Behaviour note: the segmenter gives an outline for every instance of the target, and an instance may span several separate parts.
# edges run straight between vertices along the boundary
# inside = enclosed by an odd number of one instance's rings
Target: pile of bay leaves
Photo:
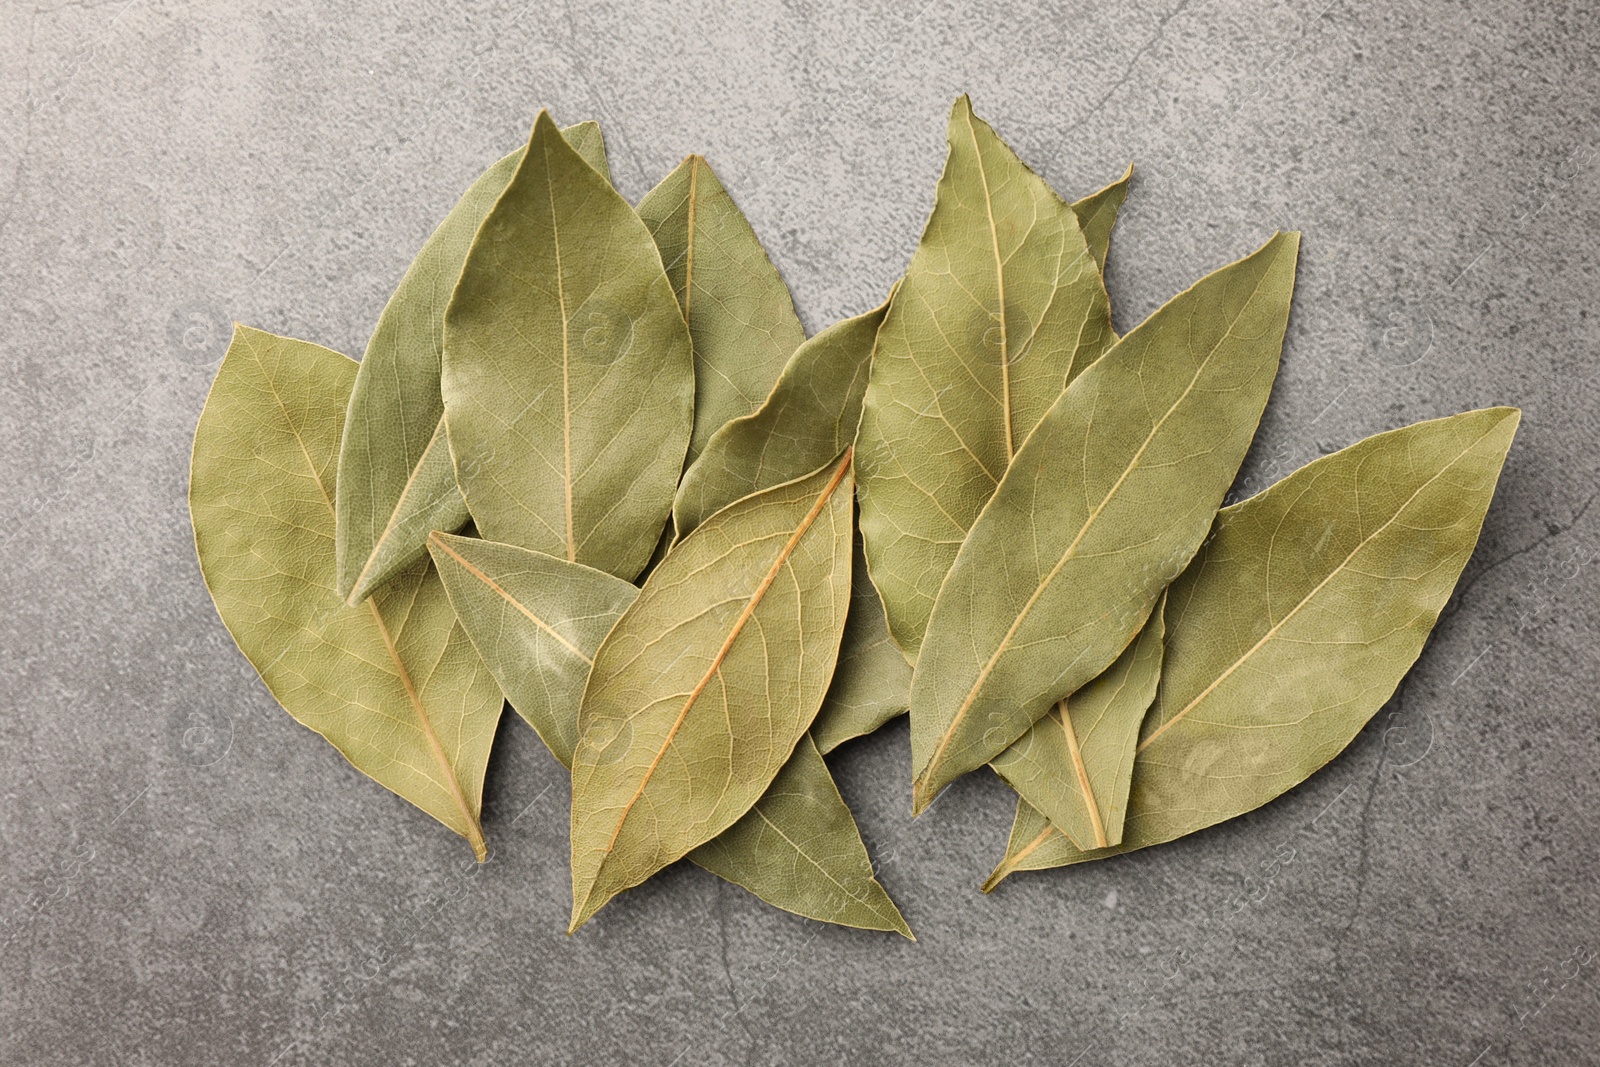
[[[634,208],[612,188],[597,126],[558,127],[541,112],[527,145],[488,168],[434,232],[386,305],[360,364],[317,345],[238,327],[195,432],[190,505],[203,574],[224,622],[279,702],[365,773],[465,837],[482,860],[481,790],[503,703],[508,701],[571,773],[572,929],[615,895],[684,857],[779,907],[817,920],[911,934],[881,884],[823,755],[909,709],[916,812],[959,776],[989,764],[1020,796],[1009,845],[986,890],[1013,871],[1067,865],[1170,840],[1250,810],[1291,788],[1339,752],[1388,698],[1419,653],[1471,552],[1519,418],[1514,408],[1483,409],[1393,430],[1316,460],[1260,494],[1223,509],[1275,380],[1293,290],[1298,236],[1283,233],[1175,297],[1123,338],[1115,335],[1101,270],[1129,178],[1066,204],[959,99],[950,117],[948,158],[922,242],[885,304],[806,338],[785,285],[706,161],[691,155]]]

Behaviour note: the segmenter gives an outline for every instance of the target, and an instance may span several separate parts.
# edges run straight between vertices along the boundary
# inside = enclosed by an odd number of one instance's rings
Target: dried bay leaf
[[[1214,272],[1168,302],[1073,381],[1030,435],[967,537],[942,587],[914,672],[911,706],[915,812],[923,810],[946,784],[1000,754],[1065,694],[1070,694],[1109,666],[1143,624],[1158,596],[1198,548],[1249,446],[1275,377],[1292,294],[1299,235],[1278,234],[1254,254]]]
[[[789,359],[767,399],[755,413],[730,421],[713,434],[700,458],[686,473],[674,504],[676,529],[680,537],[695,529],[708,515],[736,500],[814,470],[842,452],[855,436],[876,336],[889,304],[833,325],[801,345]],[[811,732],[820,750],[826,753],[844,741],[871,732],[909,706],[910,664],[889,637],[880,601],[870,583],[857,536],[852,579],[852,598],[834,678]]]
[[[474,538],[435,533],[428,544],[458,616],[504,693],[563,765],[570,768],[577,739],[578,707],[595,653],[604,637],[639,592],[638,588],[603,572],[537,552]],[[822,921],[912,935],[878,881],[854,821],[815,745],[804,740],[755,807],[720,836],[688,853],[688,859],[784,910]]]
[[[930,219],[880,332],[858,436],[862,530],[872,577],[884,601],[890,631],[907,654],[916,657],[938,590],[966,534],[1020,446],[1066,384],[1113,342],[1106,292],[1075,212],[1017,158],[961,97],[952,109],[948,130],[949,152]]]
[[[427,545],[463,627],[514,709],[529,723],[554,756],[569,769],[578,740],[577,711],[596,649],[638,592],[638,588],[607,573],[539,552],[487,540],[435,532]]]
[[[851,527],[851,453],[804,478],[757,493],[716,513],[666,556],[601,645],[584,693],[573,769],[572,858],[574,931],[614,894],[631,887],[733,825],[756,803],[788,760],[817,713],[834,667],[849,598]]]
[[[1382,433],[1311,463],[1257,495],[1220,511],[1208,543],[1168,592],[1166,661],[1159,692],[1145,723],[1136,759],[1123,842],[1115,848],[1082,852],[1064,842],[1047,841],[1034,851],[1055,866],[1113,855],[1174,839],[1256,809],[1300,783],[1338,754],[1386,702],[1417,658],[1471,554],[1521,415],[1514,407],[1471,411]]]
[[[1081,848],[1103,848],[1121,842],[1135,752],[1142,723],[1154,699],[1163,659],[1163,613],[1158,605],[1140,633],[1104,673],[1059,703],[991,763],[998,774],[1019,793],[1020,798],[1041,812]]]
[[[849,740],[870,734],[910,708],[911,664],[889,632],[882,603],[872,582],[858,531],[852,583],[852,602],[834,678],[811,734],[824,754]],[[1101,269],[1107,257],[1111,234],[1132,173],[1131,168],[1120,180],[1070,205],[1082,226],[1086,243]],[[854,411],[859,416],[859,400]]]
[[[340,448],[340,476],[336,481],[338,589],[353,604],[423,555],[427,534],[434,529],[455,530],[468,521],[443,427],[440,381],[444,312],[477,229],[516,170],[526,149],[520,148],[495,163],[475,181],[430,236],[384,307],[357,372]],[[575,150],[603,174],[608,173],[603,141],[597,124],[588,121],[561,131]]]
[[[811,733],[821,751],[827,753],[845,742],[869,734],[910,708],[911,664],[889,632],[882,603],[871,580],[861,540],[858,533],[852,583],[852,602],[834,678]],[[1117,181],[1070,205],[1080,224],[1086,244],[1099,269],[1103,269],[1114,224],[1125,200],[1132,167]]]
[[[466,838],[480,861],[487,855],[479,820],[484,772],[502,705],[501,695],[458,624],[437,574],[426,560],[416,562],[361,605],[349,606],[337,589],[333,485],[344,412],[358,370],[355,362],[320,346],[239,327],[218,371],[196,431],[191,473],[190,504],[202,574],[227,628],[281,705],[298,721],[327,738],[357,768]]]
[[[519,167],[477,232],[445,315],[442,385],[446,424],[459,483],[476,525],[486,538],[538,550],[631,579],[645,567],[669,512],[689,436],[695,383],[688,330],[650,234],[628,203],[563,138],[546,112],[541,112]]]
[[[748,889],[775,906],[813,919],[860,928],[893,931],[915,941],[910,929],[882,886],[872,876],[872,865],[853,818],[811,736],[802,736],[791,757],[753,808],[726,831],[690,852],[688,858],[711,872]]]
[[[1017,806],[1004,857],[980,888],[985,893],[992,892],[1006,877],[1019,871],[1050,869],[1083,859],[1094,857],[1081,851],[1039,811],[1019,796]]]
[[[673,504],[677,536],[684,537],[715,511],[749,494],[810,473],[839,455],[854,440],[876,336],[889,305],[885,305],[835,324],[797,347],[758,409],[726,422],[710,436],[699,459],[686,470]]]
[[[913,667],[889,633],[881,602],[870,580],[859,534],[853,540],[851,601],[834,676],[811,732],[821,752],[828,753],[847,741],[871,734],[890,720],[908,711]]]
[[[806,338],[788,291],[752,229],[707,162],[692,154],[640,201],[637,211],[656,243],[693,340],[695,384],[694,425],[686,460],[691,468],[714,434],[731,421],[751,414],[767,398],[786,363]],[[836,449],[795,475],[811,470],[839,453]]]
[[[1108,255],[1111,235],[1126,197],[1133,170],[1131,165],[1121,178],[1087,197],[1070,204],[1098,270],[1103,272]]]

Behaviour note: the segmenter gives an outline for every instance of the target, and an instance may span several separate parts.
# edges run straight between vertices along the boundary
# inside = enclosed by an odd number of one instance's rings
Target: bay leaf
[[[357,363],[320,346],[238,326],[214,381],[195,434],[189,499],[202,575],[225,625],[277,700],[296,720],[328,739],[355,767],[466,838],[480,861],[488,854],[479,822],[483,776],[503,701],[500,693],[458,624],[437,574],[426,559],[414,563],[359,606],[348,605],[336,586],[334,480],[342,426]]]
[[[793,753],[818,711],[835,663],[849,599],[851,527],[851,452],[804,478],[757,493],[715,513],[665,557],[599,648],[583,697],[573,769],[572,858],[574,930],[616,893],[631,887],[733,825],[755,804]]]
[[[570,768],[578,739],[578,708],[596,649],[638,592],[638,588],[607,573],[543,553],[478,538],[434,532],[427,545],[460,621],[508,700],[563,765]]]
[[[983,893],[990,893],[1006,878],[1019,871],[1050,869],[1091,857],[1080,850],[1037,809],[1019,795],[1013,823],[1003,859],[981,886]]]
[[[513,707],[533,726],[555,757],[570,769],[577,740],[578,706],[596,652],[606,634],[640,590],[606,573],[534,551],[473,538],[435,532],[428,545],[461,622]],[[760,801],[727,831],[689,853],[688,859],[784,910],[831,923],[912,934],[874,874],[853,818],[814,743],[803,739]]]
[[[1088,248],[1099,270],[1103,273],[1109,250],[1110,239],[1131,182],[1133,168],[1131,164],[1121,178],[1090,195],[1071,204]]]
[[[1299,235],[1280,233],[1252,255],[1206,276],[1151,315],[1070,384],[1024,444],[964,542],[940,592],[914,672],[911,707],[915,811],[922,811],[948,782],[996,757],[1056,703],[1107,668],[1144,623],[1156,599],[1197,550],[1250,444],[1276,374],[1292,293]]]
[[[853,818],[810,734],[801,737],[792,755],[754,807],[727,830],[689,853],[690,860],[724,879],[747,888],[774,906],[817,920],[864,929],[893,931],[915,940],[903,917],[872,873],[872,865]]]
[[[473,183],[424,244],[383,309],[356,375],[340,449],[340,477],[336,479],[338,589],[353,605],[423,555],[428,531],[459,529],[468,519],[443,428],[440,380],[445,309],[477,229],[516,170],[525,150],[521,148],[497,161]],[[602,136],[596,123],[585,122],[561,131],[575,150],[602,174],[608,173]]]
[[[694,386],[689,333],[649,232],[628,204],[563,138],[546,112],[540,112],[523,160],[477,232],[445,315],[442,385],[445,417],[458,480],[478,529],[489,539],[532,548],[630,579],[647,564],[670,509],[690,431]]]
[[[890,631],[909,656],[916,656],[941,583],[969,529],[1023,442],[1068,382],[1113,342],[1106,292],[1075,213],[979,119],[964,95],[952,108],[948,131],[949,151],[930,218],[880,332],[857,439],[862,529],[872,577],[884,603]]]
[[[870,734],[909,709],[912,666],[889,632],[882,603],[872,582],[858,531],[853,564],[852,600],[834,678],[811,733],[821,751],[827,753],[846,741]],[[1104,267],[1112,231],[1132,173],[1131,166],[1121,179],[1070,205],[1083,229],[1085,240],[1098,266]],[[854,409],[859,416],[859,400]]]
[[[836,669],[811,733],[822,753],[830,752],[847,741],[873,733],[890,720],[908,711],[913,667],[889,633],[881,602],[870,580],[859,533],[853,540],[851,600]]]
[[[1060,702],[992,762],[995,771],[1026,801],[1082,848],[1104,848],[1121,842],[1135,752],[1142,723],[1155,697],[1163,656],[1163,614],[1159,604],[1138,635],[1105,672]]]
[[[1503,407],[1475,410],[1382,433],[1312,462],[1261,493],[1219,512],[1210,540],[1169,592],[1167,657],[1157,698],[1146,719],[1136,760],[1124,838],[1118,847],[1091,851],[1061,850],[1058,865],[1108,856],[1175,839],[1253,810],[1296,786],[1338,754],[1388,700],[1419,655],[1472,552],[1521,414]]]
[[[674,519],[678,537],[684,537],[715,511],[750,494],[810,473],[839,455],[853,441],[860,415],[875,339],[889,305],[887,301],[876,309],[834,324],[796,348],[758,409],[725,422],[709,437],[699,459],[686,470],[673,503]]]
[[[752,414],[767,397],[784,366],[806,337],[788,291],[748,222],[704,158],[691,154],[639,202],[638,212],[655,241],[693,340],[695,384],[694,427],[686,458],[690,468],[716,432],[732,420]],[[839,452],[837,448],[804,470],[811,470]]]
[[[686,472],[674,503],[675,527],[680,537],[692,531],[710,514],[736,500],[809,472],[843,452],[855,435],[877,332],[889,301],[876,309],[835,324],[802,344],[790,358],[761,408],[725,424],[712,435],[700,457]],[[857,536],[852,579],[852,597],[834,678],[812,731],[820,750],[826,753],[844,741],[868,733],[908,707],[911,666],[889,638],[880,603],[868,577]]]

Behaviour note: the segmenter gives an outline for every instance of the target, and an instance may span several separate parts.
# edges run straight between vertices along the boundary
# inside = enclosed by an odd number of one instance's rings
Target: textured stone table
[[[1600,387],[1600,29],[1574,7],[1551,3],[1175,0],[1041,5],[823,4],[469,5],[426,18],[398,4],[4,3],[0,7],[0,552],[0,1062],[11,1064],[615,1063],[1568,1064],[1600,1062],[1600,853],[1597,440]],[[359,353],[384,299],[430,228],[479,169],[523,139],[537,109],[604,123],[618,186],[635,199],[689,151],[707,154],[769,247],[812,331],[879,302],[914,247],[942,160],[945,110],[960,91],[1069,198],[1138,167],[1108,271],[1119,328],[1282,227],[1305,231],[1300,283],[1280,382],[1245,476],[1256,486],[1369,433],[1473,406],[1520,404],[1524,425],[1460,593],[1398,697],[1332,766],[1298,791],[1238,823],[1111,863],[1017,877],[988,899],[975,889],[1003,848],[1011,804],[993,776],[971,775],[929,816],[911,822],[905,727],[845,748],[833,761],[871,849],[921,941],[828,928],[780,913],[694,869],[672,869],[567,938],[566,790],[559,768],[518,719],[503,724],[485,805],[494,860],[475,872],[462,842],[358,774],[278,708],[222,630],[199,579],[184,500],[190,436],[232,319]]]

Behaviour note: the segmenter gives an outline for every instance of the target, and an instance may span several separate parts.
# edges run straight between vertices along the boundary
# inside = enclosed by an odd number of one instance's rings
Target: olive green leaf
[[[755,413],[728,422],[713,434],[700,458],[687,470],[674,503],[676,532],[682,538],[715,511],[740,498],[810,472],[840,454],[855,435],[876,335],[889,303],[883,306],[838,323],[802,344],[789,359],[767,399]],[[812,731],[820,750],[826,752],[846,740],[869,733],[909,706],[910,666],[889,637],[877,593],[872,589],[857,537],[851,601],[835,676]]]
[[[190,504],[202,574],[227,628],[276,698],[295,719],[328,739],[354,766],[468,839],[480,861],[487,855],[479,818],[484,773],[503,700],[459,625],[434,568],[421,559],[359,606],[347,605],[335,582],[335,466],[346,405],[358,368],[354,361],[317,345],[238,327],[218,372],[197,428],[191,470]]]
[[[600,571],[533,551],[468,537],[434,533],[428,545],[463,625],[505,694],[564,766],[570,767],[577,738],[578,706],[596,651],[608,631],[640,591],[631,584]],[[814,919],[870,929],[893,930],[911,936],[897,909],[876,879],[858,829],[814,743],[803,739],[760,801],[727,831],[688,854],[688,859],[781,908]]]
[[[557,759],[569,769],[578,740],[578,708],[596,649],[638,592],[638,588],[607,573],[539,552],[487,540],[434,532],[427,545],[460,621],[511,705],[526,720]]]
[[[882,606],[868,573],[859,533],[854,539],[851,600],[834,676],[811,731],[820,751],[829,752],[848,740],[868,735],[909,708],[912,666],[889,633]]]
[[[1163,614],[1158,605],[1140,634],[1104,673],[1058,703],[991,764],[1002,778],[1082,848],[1106,847],[1121,842],[1135,750],[1143,720],[1155,696],[1163,658]]]
[[[841,460],[806,477],[755,494],[716,513],[667,555],[599,648],[583,697],[573,769],[572,860],[574,930],[616,893],[633,886],[737,822],[767,789],[815,717],[834,667],[849,598],[851,527],[851,453],[847,450]]]
[[[1109,249],[1110,237],[1126,197],[1133,170],[1131,163],[1121,178],[1087,197],[1072,203],[1071,207],[1078,221],[1088,248],[1099,270],[1103,272]]]
[[[1034,806],[1019,796],[1016,800],[1016,814],[1011,821],[1011,836],[1006,838],[1005,854],[981,887],[984,893],[994,893],[995,887],[1020,870],[1046,870],[1072,862],[1071,856],[1082,856],[1077,847]]]
[[[442,382],[446,424],[459,483],[477,527],[486,538],[539,550],[630,579],[646,565],[666,519],[688,441],[694,389],[689,333],[649,232],[624,200],[563,138],[546,112],[541,112],[517,171],[477,232],[446,313]]]
[[[1388,700],[1422,649],[1474,547],[1520,417],[1518,409],[1501,407],[1467,412],[1379,434],[1307,465],[1263,492],[1218,513],[1213,535],[1169,594],[1167,659],[1158,697],[1146,720],[1137,754],[1124,841],[1115,849],[1072,853],[1060,862],[1080,862],[1171,840],[1257,808],[1298,784],[1337,755]]]
[[[1007,876],[1018,871],[1050,869],[1091,857],[1077,849],[1061,831],[1055,828],[1043,814],[1019,796],[1017,806],[1004,857],[980,888],[985,893],[992,892]]]
[[[848,740],[870,734],[909,708],[912,665],[890,635],[881,601],[872,583],[858,532],[855,549],[851,605],[834,678],[811,733],[821,751],[827,753]],[[1084,237],[1097,264],[1104,266],[1113,227],[1132,173],[1131,168],[1120,180],[1071,205],[1084,230]],[[854,417],[859,416],[860,398],[855,399]]]
[[[833,325],[802,344],[793,353],[759,409],[726,422],[710,436],[699,459],[686,470],[673,505],[677,537],[683,538],[715,511],[750,494],[809,473],[838,456],[854,439],[877,331],[889,306],[887,301],[881,307]]]
[[[949,152],[930,219],[880,332],[858,436],[861,522],[872,578],[884,601],[890,630],[908,655],[916,656],[938,589],[970,527],[1029,433],[1069,381],[1112,343],[1108,298],[1075,213],[981,121],[965,96],[956,101],[949,120]]]
[[[911,705],[915,811],[922,811],[944,785],[1000,754],[1052,706],[1108,667],[1143,624],[1159,594],[1198,549],[1252,439],[1276,373],[1293,289],[1298,235],[1278,234],[1257,252],[1206,277],[1167,303],[1072,382],[1028,438],[962,546],[940,592],[915,669]]]
[[[775,907],[818,920],[865,929],[895,931],[915,941],[908,925],[882,886],[872,876],[872,865],[853,818],[812,737],[802,736],[793,754],[755,806],[726,831],[689,853],[689,858],[707,870],[748,889]]]
[[[443,425],[440,374],[445,309],[477,229],[515,171],[525,151],[521,148],[495,163],[474,182],[425,243],[384,308],[357,372],[340,449],[340,475],[336,480],[338,589],[353,605],[423,555],[427,533],[434,529],[456,530],[468,520],[467,509],[459,491]],[[589,121],[562,131],[575,150],[603,174],[607,172],[603,141],[597,124]]]
[[[654,238],[693,340],[695,388],[693,432],[686,459],[691,466],[715,433],[730,421],[749,415],[763,402],[790,357],[806,338],[787,287],[769,260],[753,230],[704,158],[692,154],[639,202],[638,213]],[[839,453],[837,448],[804,470],[811,470]]]
[[[1337,755],[1387,701],[1418,656],[1471,553],[1520,418],[1519,410],[1505,407],[1476,410],[1380,434],[1310,463],[1258,495],[1220,511],[1207,544],[1168,592],[1166,661],[1156,702],[1146,718],[1136,759],[1123,842],[1115,847],[1081,852],[1063,836],[1042,840],[1019,869],[1062,866],[1163,843],[1253,810],[1303,781]]]

